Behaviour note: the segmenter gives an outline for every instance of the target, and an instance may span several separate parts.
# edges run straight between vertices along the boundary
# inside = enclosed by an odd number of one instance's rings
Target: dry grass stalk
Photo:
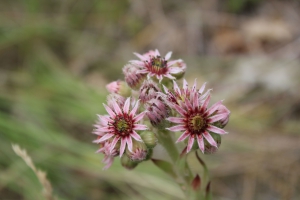
[[[55,199],[52,194],[52,188],[51,184],[47,178],[46,175],[46,173],[35,167],[34,163],[33,163],[31,158],[27,153],[25,149],[21,149],[19,145],[15,144],[12,144],[12,148],[16,154],[22,158],[29,167],[33,170],[42,186],[43,186],[43,192],[42,192],[46,200],[53,200]]]

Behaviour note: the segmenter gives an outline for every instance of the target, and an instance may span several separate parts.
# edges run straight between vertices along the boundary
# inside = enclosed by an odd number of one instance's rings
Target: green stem
[[[177,147],[176,147],[174,142],[169,131],[165,130],[157,130],[160,132],[157,134],[160,142],[164,147],[169,155],[171,159],[174,164],[176,163],[179,157],[179,155]]]
[[[197,159],[202,166],[204,171],[203,172],[203,186],[206,191],[206,187],[209,182],[209,171],[206,164],[205,163],[198,154],[196,150],[195,154]]]
[[[180,183],[181,181],[179,183],[179,184],[183,189],[187,196],[189,196],[190,191],[191,187],[191,182],[193,178],[193,175],[187,163],[186,162],[186,157],[180,159],[180,155],[173,139],[170,132],[166,130],[157,130],[160,132],[157,134],[159,140],[161,144],[165,149],[169,155],[174,165],[175,170],[177,174],[184,182],[185,183]]]

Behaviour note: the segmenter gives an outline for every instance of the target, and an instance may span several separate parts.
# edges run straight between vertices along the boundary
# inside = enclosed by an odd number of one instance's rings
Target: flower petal
[[[143,124],[134,124],[134,130],[146,130],[149,128],[145,125]]]
[[[186,150],[187,154],[191,149],[193,147],[194,141],[194,137],[189,137],[187,148],[187,152]]]
[[[144,64],[144,62],[143,61],[135,60],[130,60],[129,63],[135,65],[139,66],[143,66]]]
[[[180,95],[181,97],[181,91],[178,86],[176,82],[173,80],[173,85],[174,91]]]
[[[202,94],[205,88],[206,84],[206,81],[201,87],[198,92],[201,94]]]
[[[138,133],[133,130],[131,134],[129,135],[132,137],[137,141],[141,141],[142,142],[143,141],[140,136],[141,135],[137,134]]]
[[[155,55],[154,53],[155,56],[160,56],[160,54],[157,48],[155,51]]]
[[[144,114],[145,116],[146,112],[143,112],[139,114],[133,118],[135,122],[137,122],[141,120],[142,118],[143,120]]]
[[[196,78],[192,87],[192,91],[195,92],[196,90],[197,84],[197,80]]]
[[[174,132],[186,130],[185,125],[176,125],[178,126],[169,127],[171,128],[166,128],[166,129]]]
[[[113,161],[114,158],[110,156],[106,156],[105,159],[104,158],[102,162],[106,165],[103,167],[103,170],[106,170],[112,165]]]
[[[133,146],[132,142],[132,138],[131,137],[127,137],[127,141],[128,149],[131,153],[132,151],[132,146]]]
[[[107,125],[109,121],[109,117],[105,115],[104,116],[98,115],[99,120],[100,122],[103,126]]]
[[[169,52],[165,55],[165,60],[169,60],[171,58],[172,52],[171,51]]]
[[[129,111],[130,101],[130,97],[128,98],[127,99],[125,102],[123,109],[124,113],[128,113]]]
[[[147,60],[147,57],[144,56],[138,53],[134,52],[133,54],[137,56],[139,58],[144,61]]]
[[[197,138],[197,142],[199,147],[202,152],[203,153],[204,153],[204,149],[205,149],[204,145],[204,141],[202,135],[198,135]]]
[[[210,100],[210,95],[208,95],[208,96],[205,100],[201,107],[201,110],[204,111],[206,110]]]
[[[139,101],[141,100],[138,100],[135,105],[133,109],[131,110],[130,115],[130,116],[134,116],[138,108],[139,104]]]
[[[138,70],[137,69],[136,74],[144,74],[148,73],[148,71],[147,69],[141,69],[143,70]],[[150,74],[148,74],[148,75],[149,75]],[[149,77],[148,76],[148,78],[149,78]]]
[[[210,123],[214,123],[214,122],[228,118],[228,114],[227,113],[223,113],[223,114],[214,115],[209,118],[208,121]]]
[[[185,118],[173,117],[168,117],[170,118],[165,118],[169,121],[175,123],[183,123]]]
[[[205,116],[209,116],[215,112],[222,103],[222,100],[214,104],[207,110],[205,114],[207,115]]]
[[[198,98],[199,100],[199,94],[196,92],[194,92],[194,96],[192,97],[193,99],[193,108],[198,108],[199,107],[199,103]]]
[[[169,74],[163,75],[166,77],[172,80],[177,79],[175,77],[168,73]]]
[[[121,108],[119,106],[116,102],[117,101],[113,100],[112,103],[114,110],[118,116],[119,115],[122,114]]]
[[[169,73],[173,74],[177,74],[183,72],[183,69],[182,69],[178,67],[174,67],[176,66],[172,67],[168,66],[169,68]]]
[[[209,143],[213,146],[217,147],[217,143],[216,142],[210,134],[206,131],[203,133],[203,135],[208,142]]]
[[[163,90],[164,88],[165,93],[169,93],[169,92],[168,88],[163,85]]]
[[[118,136],[114,138],[110,145],[110,149],[109,150],[110,154],[113,152],[116,145],[120,138],[119,136]]]
[[[176,104],[173,105],[173,106],[176,110],[177,112],[183,116],[186,114],[186,111]]]
[[[180,142],[184,140],[189,136],[190,136],[190,133],[187,131],[186,131],[177,139],[176,143]]]
[[[113,110],[106,105],[104,103],[103,105],[110,116],[111,118],[115,118],[116,116],[116,114],[112,111]]]
[[[109,133],[107,134],[106,134],[99,139],[92,141],[95,143],[101,143],[109,139],[115,135],[113,133]]]
[[[184,78],[183,80],[183,88],[185,92],[188,90],[188,83]]]
[[[94,131],[105,133],[106,133],[111,131],[111,127],[96,127],[98,128]]]
[[[207,129],[208,130],[215,133],[220,134],[226,134],[228,133],[224,131],[224,130],[214,126],[210,125]]]
[[[121,138],[120,152],[120,156],[121,158],[125,150],[126,145],[126,141],[127,141],[125,137],[123,138]]]

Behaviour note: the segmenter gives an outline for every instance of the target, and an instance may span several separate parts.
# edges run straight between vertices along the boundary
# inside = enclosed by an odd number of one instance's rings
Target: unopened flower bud
[[[204,154],[212,154],[216,152],[217,152],[217,151],[221,144],[221,135],[213,133],[210,133],[210,134],[216,142],[218,147],[218,148],[214,146],[213,146],[206,141],[208,140],[204,140],[205,149],[204,150]]]
[[[114,81],[106,85],[107,90],[111,93],[116,93],[120,95],[125,97],[129,97],[131,94],[131,90],[126,83],[126,82],[118,80],[116,81]]]
[[[139,89],[141,85],[146,77],[146,74],[136,73],[141,69],[137,66],[132,64],[128,64],[124,66],[123,71],[125,78],[126,83],[133,89],[135,90]]]
[[[216,124],[218,124],[220,128],[224,128],[227,124],[229,120],[230,115],[230,111],[222,104],[218,107],[218,114],[225,114],[225,117],[223,118],[219,121],[217,122],[220,122]]]
[[[139,99],[140,99],[142,103],[144,103],[156,97],[157,96],[157,92],[159,92],[161,91],[156,83],[151,80],[146,80],[141,87],[140,92]]]
[[[122,166],[129,170],[134,169],[138,164],[137,162],[133,161],[125,154],[121,157],[121,162]]]
[[[177,74],[172,75],[178,80],[182,78],[185,74],[186,69],[186,65],[185,62],[182,62],[184,61],[180,59],[178,60],[177,61],[174,65],[171,66],[177,67],[181,69],[181,72]]]
[[[145,105],[147,112],[146,114],[150,121],[153,126],[161,129],[164,128],[169,125],[168,121],[164,120],[169,116],[170,112],[170,108],[164,102],[161,98],[155,98],[157,99],[152,99],[148,101]]]
[[[112,109],[114,109],[113,104],[115,102],[121,107],[123,107],[126,99],[122,96],[118,94],[114,93],[112,93],[108,95],[107,98],[107,102],[108,106]]]
[[[156,136],[153,132],[147,131],[145,131],[140,135],[143,141],[148,148],[154,148],[157,144],[158,140]]]
[[[145,143],[134,140],[133,139],[132,151],[131,153],[128,149],[126,152],[127,156],[133,161],[137,162],[141,162],[141,161],[145,160],[148,152],[147,151],[147,145],[146,147]]]

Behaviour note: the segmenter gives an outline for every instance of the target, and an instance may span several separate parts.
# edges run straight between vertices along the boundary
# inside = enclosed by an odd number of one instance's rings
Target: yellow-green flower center
[[[152,59],[152,63],[151,63],[154,68],[158,69],[166,67],[166,61],[164,60],[159,56],[157,56],[157,57]]]
[[[117,116],[113,124],[113,125],[115,129],[115,134],[116,134],[122,137],[123,136],[127,136],[131,134],[133,129],[134,123],[132,119],[129,115],[124,115]]]
[[[129,126],[128,125],[126,121],[127,120],[121,119],[118,121],[117,120],[116,127],[119,132],[123,132],[127,130]]]
[[[202,133],[202,132],[206,127],[207,123],[206,121],[201,115],[197,114],[198,115],[195,115],[189,118],[188,123],[189,121],[188,126],[191,132],[196,133],[194,134],[198,134]]]

